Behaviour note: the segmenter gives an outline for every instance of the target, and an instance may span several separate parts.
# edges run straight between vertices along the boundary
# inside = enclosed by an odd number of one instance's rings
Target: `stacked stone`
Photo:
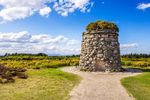
[[[118,33],[114,31],[110,30],[104,30],[102,31],[98,31],[84,32],[83,35],[82,45],[80,58],[79,67],[81,70],[90,71],[119,71],[121,68],[120,56],[120,52],[118,38]]]

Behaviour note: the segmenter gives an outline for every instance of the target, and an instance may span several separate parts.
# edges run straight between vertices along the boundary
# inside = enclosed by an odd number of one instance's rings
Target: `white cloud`
[[[30,41],[31,35],[26,31],[22,31],[24,32],[14,33],[0,33],[0,42],[26,42]]]
[[[69,13],[72,13],[77,9],[82,12],[90,12],[90,10],[94,3],[92,2],[90,1],[92,0],[61,0],[54,2],[53,8],[54,8],[56,12],[57,10],[58,14],[61,14],[63,16],[68,16]]]
[[[67,43],[67,45],[72,45],[72,46],[80,44],[79,41],[75,40],[69,40]]]
[[[36,12],[43,8],[44,6],[45,8],[45,5],[46,1],[48,2],[48,0],[5,0],[0,0],[0,6],[2,6],[2,9],[0,11],[0,20],[4,22],[11,21],[19,19],[23,19],[32,15]]]
[[[0,33],[0,54],[9,53],[16,53],[14,52],[23,53],[37,53],[41,52],[49,54],[60,54],[64,55],[73,54],[79,54],[80,52],[80,42],[78,40],[70,39],[64,36],[58,36],[54,37],[50,35],[46,34],[32,35],[28,32],[26,31],[22,31],[24,32],[12,33]]]
[[[142,10],[146,10],[144,9],[150,8],[150,3],[140,3],[137,7],[137,9]]]
[[[136,43],[132,43],[130,44],[121,44],[120,47],[122,50],[125,49],[130,49],[138,47],[138,44]]]
[[[78,10],[82,12],[90,12],[90,10],[93,5],[94,4],[90,1],[92,0],[0,0],[0,7],[1,5],[0,14],[0,21],[2,22],[15,21],[13,20],[23,19],[31,16],[36,13],[38,13],[42,16],[44,16],[48,17],[48,16],[52,10],[50,6],[49,8],[49,5],[53,6],[53,9],[59,14],[63,16],[68,16],[69,13],[72,13]]]
[[[70,39],[66,37],[61,35],[59,36],[55,36],[55,37],[48,34],[39,34],[33,35],[26,31],[22,31],[24,32],[13,33],[15,32],[7,33],[0,33],[0,55],[7,53],[41,53],[39,52],[50,54],[58,54],[65,55],[76,54],[80,54],[81,41],[73,39]],[[139,44],[137,43],[132,43],[128,44],[121,44],[120,46],[122,54],[133,53],[144,53],[147,51],[143,51],[146,49],[141,49],[141,46],[139,49]]]
[[[41,16],[47,16],[48,18],[49,13],[52,11],[51,8],[47,7],[45,7],[39,10],[41,11],[39,12]]]
[[[121,53],[122,54],[129,54],[134,53],[132,54],[136,53],[140,54],[141,53],[149,54],[150,52],[148,51],[149,49],[150,48],[143,45],[144,44],[134,43],[129,43],[127,44],[122,44],[120,45]]]
[[[67,42],[69,39],[63,36],[52,37],[52,36],[46,34],[43,34],[39,35],[32,35],[32,38],[31,36],[30,42],[35,43],[56,43],[63,42]]]
[[[2,9],[0,12],[0,17],[2,21],[10,21],[18,19],[23,19],[27,17],[32,15],[33,13],[29,8],[25,7],[11,7],[13,8]]]

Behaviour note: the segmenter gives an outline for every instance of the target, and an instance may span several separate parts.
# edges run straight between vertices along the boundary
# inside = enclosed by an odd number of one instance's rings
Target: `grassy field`
[[[121,80],[122,85],[126,88],[127,91],[135,98],[137,99],[135,100],[150,100],[150,55],[140,54],[141,55],[135,54],[132,54],[128,55],[122,56],[121,61],[122,59],[122,66],[126,66],[123,68],[134,68],[139,69],[143,71],[143,74],[137,75],[139,76],[128,77]]]
[[[146,72],[148,73],[144,73],[140,75],[132,77],[128,77],[121,80],[122,85],[126,88],[129,93],[133,95],[136,99],[137,100],[150,100],[150,72]]]
[[[26,55],[13,55],[15,56],[10,56],[0,57],[0,65],[2,65],[10,67],[24,68],[31,69],[47,68],[57,68],[65,66],[77,66],[79,63],[79,57],[69,57],[71,56],[66,57],[62,56],[63,57],[58,57],[42,56]]]
[[[79,57],[77,56],[56,57],[52,57],[45,55],[44,56],[38,55],[10,55],[8,56],[0,57],[0,65],[3,65],[9,67],[21,68],[25,68],[27,69],[27,73],[29,77],[28,79],[16,79],[16,83],[0,84],[0,100],[30,100],[65,100],[69,98],[68,94],[75,85],[79,83],[80,79],[78,76],[63,72],[59,70],[60,67],[67,66],[77,66],[79,63]],[[123,85],[127,90],[130,94],[131,94],[138,100],[150,100],[150,57],[145,58],[141,57],[135,58],[137,57],[123,57],[121,58],[122,62],[122,66],[125,66],[125,68],[139,68],[143,70],[144,72],[143,74],[136,76],[123,79],[121,81]]]
[[[27,71],[29,78],[24,80],[25,79],[16,79],[16,83],[0,84],[0,99],[3,100],[66,100],[70,97],[68,95],[72,88],[79,83],[80,78],[78,76],[60,71],[61,70],[57,69],[45,68],[47,69],[33,70],[32,69]]]
[[[136,68],[134,67],[141,68],[146,68],[150,67],[150,55],[141,55],[143,54],[139,55],[137,54],[134,54],[130,55],[126,55],[121,57],[122,65],[125,66],[133,67]]]
[[[9,67],[22,68],[26,68],[27,70],[27,72],[26,72],[29,77],[26,79],[21,79],[15,78],[15,83],[12,83],[0,84],[0,100],[67,100],[69,97],[69,93],[72,89],[73,87],[79,83],[80,79],[78,76],[64,72],[63,72],[58,68],[65,66],[73,66],[78,65],[79,60],[78,57],[53,57],[45,56],[27,55],[10,55],[12,56],[8,56],[0,57],[0,65],[3,65]]]
[[[129,66],[136,68],[134,67],[141,68],[145,68],[150,67],[150,58],[122,58],[122,65],[124,66],[128,66],[131,67]]]

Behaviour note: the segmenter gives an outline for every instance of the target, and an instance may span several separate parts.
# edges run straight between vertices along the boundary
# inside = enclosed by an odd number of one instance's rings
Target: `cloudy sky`
[[[128,53],[150,53],[150,38],[149,40],[150,34],[150,0],[0,0],[0,55],[7,53],[16,53],[14,52],[23,53],[37,53],[41,52],[49,54],[59,54],[63,55],[74,54],[80,54],[80,49],[82,36],[82,32],[85,31],[85,28],[88,23],[99,20],[103,20],[115,22],[119,26],[120,30],[119,35],[120,33],[119,39],[121,46],[121,54]]]

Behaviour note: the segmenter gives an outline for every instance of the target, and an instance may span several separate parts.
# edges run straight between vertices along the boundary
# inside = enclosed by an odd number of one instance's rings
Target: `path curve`
[[[125,89],[120,83],[120,79],[125,78],[123,77],[133,76],[138,74],[140,73],[123,72],[125,73],[119,72],[120,73],[115,73],[97,72],[82,72],[78,70],[74,67],[66,67],[62,69],[63,71],[71,73],[76,74],[82,77],[82,80],[78,86],[77,86],[72,90],[70,94],[71,98],[71,100],[133,100],[134,98],[128,95],[128,94]]]

